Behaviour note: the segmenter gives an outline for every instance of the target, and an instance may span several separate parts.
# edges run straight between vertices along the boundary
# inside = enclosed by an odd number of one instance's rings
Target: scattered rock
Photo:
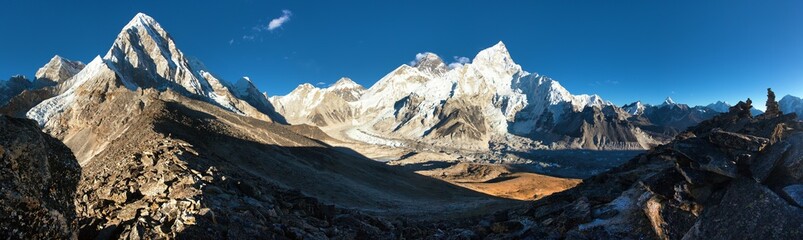
[[[521,230],[524,226],[521,222],[514,220],[510,220],[512,221],[499,222],[495,223],[491,226],[491,230],[495,233],[509,233]]]

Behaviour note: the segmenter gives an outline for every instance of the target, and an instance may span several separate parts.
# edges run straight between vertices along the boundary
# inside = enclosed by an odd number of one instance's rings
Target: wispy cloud
[[[321,82],[323,81],[317,83],[315,84],[319,86],[326,85],[326,82]]]
[[[232,39],[228,42],[230,46],[231,45],[234,43],[234,39]]]
[[[450,69],[461,67],[466,64],[470,62],[470,59],[466,57],[458,56],[453,56],[454,62],[453,62],[448,65]]]
[[[596,81],[590,84],[590,85],[594,86],[611,85],[618,85],[620,82],[617,80],[605,80],[603,81]]]
[[[273,30],[280,27],[290,20],[291,15],[292,17],[292,12],[289,10],[284,9],[286,10],[282,10],[282,15],[277,18],[271,20],[266,28],[270,31],[274,31]]]
[[[290,21],[292,15],[293,15],[292,11],[285,9],[279,17],[274,18],[268,22],[268,24],[261,23],[257,25],[250,28],[250,32],[242,36],[242,40],[247,41],[252,41],[257,39],[262,40],[261,32],[266,31],[274,32],[274,30],[280,28],[288,22]],[[232,40],[230,44],[235,43]]]

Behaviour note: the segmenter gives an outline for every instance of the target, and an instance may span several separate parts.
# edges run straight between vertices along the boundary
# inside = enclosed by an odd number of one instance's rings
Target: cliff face
[[[0,239],[67,239],[76,237],[75,207],[73,202],[77,184],[82,173],[76,160],[68,148],[59,141],[41,132],[34,121],[19,119],[0,115]]]

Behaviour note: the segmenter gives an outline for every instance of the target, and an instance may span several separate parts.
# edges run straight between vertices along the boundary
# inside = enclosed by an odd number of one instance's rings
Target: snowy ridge
[[[645,109],[650,106],[648,105],[643,104],[641,101],[637,101],[630,104],[622,106],[622,109],[626,112],[631,115],[639,115],[643,114],[645,110]]]
[[[114,74],[113,70],[109,68],[109,67],[100,56],[96,56],[85,68],[73,77],[74,83],[66,90],[61,94],[45,100],[41,103],[29,110],[26,114],[27,118],[37,121],[40,126],[44,126],[51,118],[60,114],[67,109],[67,107],[75,101],[75,96],[77,88],[98,75],[106,73]]]

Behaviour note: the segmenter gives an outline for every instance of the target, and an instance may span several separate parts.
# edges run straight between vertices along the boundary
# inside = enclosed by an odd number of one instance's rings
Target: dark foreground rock
[[[30,120],[0,116],[0,239],[65,239],[76,238],[76,217],[73,202],[77,184],[81,174],[80,167],[69,149],[59,141],[41,132],[36,123]]]

